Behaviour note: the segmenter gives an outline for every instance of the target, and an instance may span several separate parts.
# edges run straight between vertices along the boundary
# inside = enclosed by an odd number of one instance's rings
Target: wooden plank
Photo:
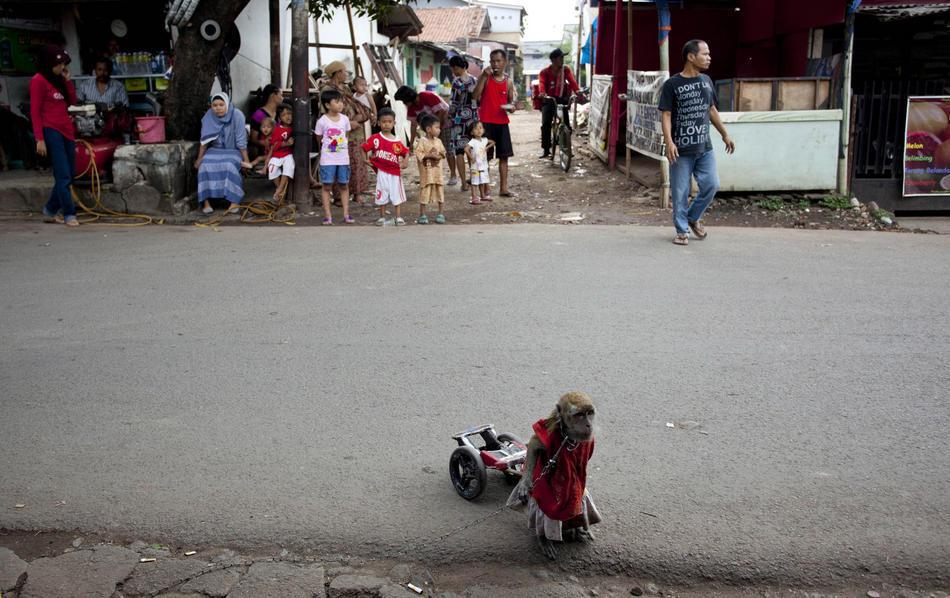
[[[736,103],[734,107],[735,111],[747,112],[750,111],[769,111],[772,107],[772,80],[758,81],[736,80]]]

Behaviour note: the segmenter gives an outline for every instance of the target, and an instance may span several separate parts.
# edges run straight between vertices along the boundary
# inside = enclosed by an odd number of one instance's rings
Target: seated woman
[[[241,111],[230,105],[228,96],[223,93],[215,93],[211,99],[211,106],[202,119],[200,139],[201,144],[195,166],[198,171],[198,199],[204,214],[212,214],[211,199],[224,198],[230,202],[227,213],[236,213],[244,196],[241,168],[250,168],[247,147],[247,132],[245,126],[245,117]]]

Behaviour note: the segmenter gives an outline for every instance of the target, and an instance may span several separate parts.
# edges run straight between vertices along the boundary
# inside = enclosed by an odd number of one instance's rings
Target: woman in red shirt
[[[68,226],[78,226],[75,206],[72,199],[70,187],[75,171],[75,132],[72,120],[67,111],[68,106],[76,103],[76,93],[67,66],[72,60],[64,48],[50,45],[42,49],[37,55],[39,70],[30,82],[30,107],[33,130],[36,141],[36,153],[41,156],[49,156],[53,166],[54,184],[50,198],[43,209],[44,222],[64,222]]]

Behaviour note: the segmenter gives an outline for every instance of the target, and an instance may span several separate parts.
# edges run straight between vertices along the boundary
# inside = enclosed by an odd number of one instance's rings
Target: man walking
[[[710,137],[710,122],[721,135],[727,153],[732,154],[736,147],[722,123],[716,106],[717,99],[712,80],[701,72],[708,69],[711,61],[708,44],[701,40],[691,40],[683,47],[684,69],[666,81],[662,89],[658,106],[662,114],[662,126],[666,147],[666,155],[671,165],[671,189],[674,225],[677,233],[672,243],[679,245],[688,245],[690,230],[699,241],[708,237],[700,219],[712,201],[720,184]],[[691,176],[695,176],[699,190],[690,206],[688,197],[691,185]]]
[[[541,102],[542,123],[541,128],[543,153],[538,158],[550,157],[552,144],[551,136],[553,120],[556,113],[556,104],[565,105],[569,102],[571,95],[579,92],[579,87],[569,67],[564,66],[564,52],[559,48],[552,51],[549,56],[551,65],[540,72],[539,77],[539,98]]]

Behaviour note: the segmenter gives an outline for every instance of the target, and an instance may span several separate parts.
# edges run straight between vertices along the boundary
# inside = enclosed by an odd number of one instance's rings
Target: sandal
[[[212,214],[214,211],[213,207],[208,206],[210,207],[205,207],[201,210],[203,214],[208,215]]]
[[[688,222],[689,227],[696,236],[698,240],[702,240],[706,238],[707,234],[704,227],[701,222],[698,221],[694,222]]]
[[[65,225],[69,227],[78,227],[80,223],[79,222],[76,216],[67,216],[64,221]]]
[[[493,200],[491,195],[487,195],[481,198],[481,202],[492,202]]]
[[[346,224],[351,224],[355,223],[355,219],[351,216],[348,215],[344,217],[343,222]]]
[[[477,199],[473,199],[469,201],[471,205],[479,205],[483,202],[481,200]]]
[[[509,191],[503,191],[505,192],[501,192],[498,194],[502,197],[514,197],[514,194]]]
[[[674,244],[684,246],[688,245],[689,238],[687,234],[677,234],[673,241]]]
[[[44,208],[43,213],[43,223],[55,223],[60,224],[64,223],[64,218],[61,213],[49,214]]]
[[[333,224],[333,222],[332,218],[324,218],[322,222],[322,225],[327,226],[329,226]]]

